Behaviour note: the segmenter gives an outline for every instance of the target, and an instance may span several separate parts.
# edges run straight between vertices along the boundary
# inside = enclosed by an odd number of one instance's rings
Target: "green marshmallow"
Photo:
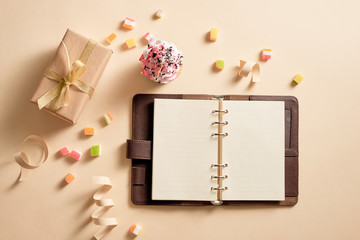
[[[223,70],[224,68],[224,60],[217,60],[216,63],[216,68],[220,70]]]
[[[101,154],[101,145],[99,144],[100,145],[95,145],[91,147],[91,156],[100,156]]]

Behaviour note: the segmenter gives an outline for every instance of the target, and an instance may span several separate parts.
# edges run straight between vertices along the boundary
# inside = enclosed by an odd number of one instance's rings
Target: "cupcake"
[[[183,65],[182,61],[183,57],[182,53],[177,48],[174,44],[165,41],[157,40],[157,41],[150,43],[139,59],[142,63],[142,73],[148,77],[152,80],[158,83],[167,83],[176,79],[180,73]]]

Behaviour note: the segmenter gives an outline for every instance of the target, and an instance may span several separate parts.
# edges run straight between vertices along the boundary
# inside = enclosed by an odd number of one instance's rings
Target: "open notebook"
[[[220,100],[211,100],[155,99],[154,106],[154,124],[153,141],[152,200],[168,200],[213,201],[219,200],[219,191],[221,191],[221,200],[285,200],[284,161],[285,143],[284,134],[284,101],[240,101]]]

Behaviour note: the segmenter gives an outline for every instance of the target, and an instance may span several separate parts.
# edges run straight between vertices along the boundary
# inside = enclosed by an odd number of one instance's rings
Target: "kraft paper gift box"
[[[79,120],[84,108],[90,99],[103,72],[113,52],[109,49],[96,42],[68,29],[63,38],[51,63],[45,72],[36,91],[30,101],[38,105],[39,109],[43,109],[56,116],[64,120],[74,124]]]

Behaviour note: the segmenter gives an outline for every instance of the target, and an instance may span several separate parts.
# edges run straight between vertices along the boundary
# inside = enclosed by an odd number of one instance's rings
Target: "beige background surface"
[[[360,211],[360,161],[358,152],[360,131],[359,79],[360,27],[360,2],[356,0],[332,1],[319,0],[227,1],[133,1],[87,0],[26,1],[0,0],[0,7],[0,74],[1,153],[0,172],[0,239],[89,239],[100,227],[91,224],[89,216],[96,208],[91,198],[97,187],[92,182],[92,175],[105,175],[111,178],[114,187],[109,194],[117,204],[108,214],[118,218],[120,224],[105,239],[129,239],[128,228],[135,222],[144,227],[141,239],[360,239]],[[299,203],[294,207],[185,207],[133,206],[130,201],[130,161],[125,158],[125,140],[131,137],[131,99],[137,93],[265,94],[297,96],[300,103],[300,190]],[[101,42],[113,31],[119,35],[112,46],[114,54],[91,101],[77,125],[72,126],[38,110],[29,101],[47,65],[53,56],[60,40],[68,27]],[[167,85],[157,85],[141,75],[139,58],[145,45],[141,38],[148,30],[157,38],[174,42],[184,53],[184,69],[177,80]],[[19,167],[11,157],[20,147],[20,143],[29,133],[44,136],[50,148],[50,157],[42,167],[34,170],[29,180],[18,184]],[[237,80],[239,59],[258,60],[259,52],[263,48],[273,48],[273,59],[261,65],[262,82],[249,86],[249,79]],[[78,163],[57,156],[57,151],[65,145],[84,151],[85,155]],[[136,19],[136,28],[132,31],[123,31],[119,25],[127,15]],[[103,144],[103,155],[98,158],[89,158],[89,146],[97,143]],[[214,26],[219,27],[219,40],[215,43],[206,42],[206,33]],[[127,50],[121,45],[131,36],[139,40],[137,49]],[[226,69],[221,72],[214,72],[212,66],[215,59],[225,59]],[[82,129],[86,126],[96,127],[96,136],[89,138],[82,137]],[[116,121],[109,126],[104,126],[101,117],[106,112],[112,113]],[[76,174],[76,180],[68,186],[61,184],[68,171]],[[299,86],[291,87],[291,78],[299,72],[305,77]],[[166,9],[165,18],[156,20],[152,17],[158,8]]]

